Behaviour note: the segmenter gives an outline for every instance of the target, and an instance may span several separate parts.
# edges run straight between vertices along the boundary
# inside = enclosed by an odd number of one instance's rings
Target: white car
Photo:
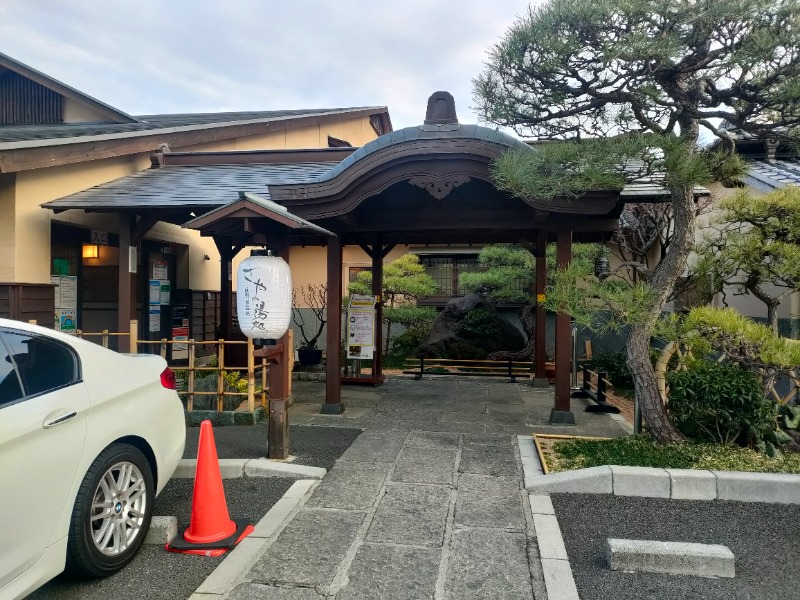
[[[115,573],[133,559],[147,535],[155,499],[174,472],[183,453],[185,441],[184,409],[175,390],[175,376],[160,356],[120,354],[66,334],[12,320],[0,319],[0,598],[21,598],[64,570],[81,577],[102,577]]]

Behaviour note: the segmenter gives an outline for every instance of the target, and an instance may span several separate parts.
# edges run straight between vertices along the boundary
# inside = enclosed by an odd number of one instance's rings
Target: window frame
[[[82,374],[82,363],[78,352],[70,345],[60,340],[39,333],[6,327],[0,327],[0,343],[10,357],[22,392],[22,398],[0,405],[0,409],[10,406],[81,383],[83,381]],[[65,349],[73,359],[73,372],[70,382],[38,392],[32,394],[28,392],[28,387],[19,364],[15,360],[12,351],[12,346],[8,337],[9,334],[23,336],[29,338],[39,338]]]

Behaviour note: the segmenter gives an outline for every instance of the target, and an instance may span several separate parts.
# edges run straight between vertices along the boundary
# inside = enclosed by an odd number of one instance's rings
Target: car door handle
[[[66,422],[77,416],[77,412],[71,411],[73,412],[65,412],[53,418],[49,416],[48,417],[43,424],[43,429],[48,429],[57,426]]]

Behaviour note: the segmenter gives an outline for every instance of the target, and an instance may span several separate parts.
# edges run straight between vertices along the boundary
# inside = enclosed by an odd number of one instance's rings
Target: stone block
[[[364,513],[353,513],[307,510],[301,510],[256,563],[248,575],[257,583],[296,585],[306,587],[329,586],[335,576],[337,567],[356,538],[357,532],[365,517]]]
[[[529,494],[529,500],[532,514],[539,514],[554,515],[555,513],[550,496],[548,495]]]
[[[407,434],[391,431],[377,433],[367,432],[361,434],[349,448],[345,451],[340,460],[346,461],[369,462],[387,462],[391,463],[395,461],[403,446]]]
[[[560,493],[598,493],[611,494],[613,490],[611,467],[606,466],[601,466],[532,477],[526,480],[526,489],[535,492]]]
[[[421,546],[442,546],[444,531],[450,500],[451,490],[445,487],[404,484],[390,484],[378,507],[365,539],[375,542]]]
[[[735,576],[734,555],[727,546],[679,542],[667,542],[648,540],[614,539],[610,537],[607,541],[607,559],[611,569],[619,571],[665,573],[681,575],[694,575],[706,577],[722,577],[731,578]]]
[[[540,557],[551,559],[568,560],[568,557],[558,522],[555,515],[534,514],[533,518],[537,539]]]
[[[717,496],[717,481],[715,476],[711,471],[705,470],[675,469],[667,469],[671,482],[671,499],[694,500],[715,500]]]
[[[336,594],[337,600],[374,600],[378,598],[397,600],[415,600],[434,597],[441,554],[440,550],[393,546],[385,546],[366,543],[361,546],[356,554],[348,574],[348,584]]]
[[[321,479],[326,476],[327,471],[323,468],[271,460],[267,459],[251,459],[244,464],[244,474],[248,477],[277,477],[307,479]]]
[[[570,566],[569,561],[558,559],[542,559],[542,566],[543,574],[548,600],[579,600],[577,589]]]
[[[236,587],[228,597],[228,600],[262,600],[268,598],[272,600],[319,600],[320,596],[312,589],[304,588],[294,588],[278,587],[255,583],[243,583]]]
[[[381,488],[389,471],[391,465],[387,463],[377,463],[373,464],[365,463],[338,461],[317,488],[307,502],[307,506],[322,508],[337,508],[349,510],[366,510],[374,506]]]
[[[177,519],[173,516],[152,516],[150,525],[144,544],[163,546],[170,542],[177,534]]]
[[[665,469],[638,467],[618,466],[614,465],[610,467],[612,474],[614,495],[624,496],[670,498],[670,477]]]
[[[527,542],[525,533],[508,532],[486,529],[464,529],[453,532],[451,543],[451,551],[447,576],[444,587],[446,600],[510,599],[518,600],[533,600],[531,577],[526,548]],[[492,557],[502,557],[502,560],[488,560]]]
[[[445,485],[451,485],[455,469],[456,447],[440,448],[421,446],[407,446],[403,450],[396,464],[392,477],[394,481],[410,483],[421,483]]]
[[[458,480],[458,492],[455,510],[455,525],[467,527],[489,527],[525,530],[525,521],[521,493],[517,478],[464,474]]]

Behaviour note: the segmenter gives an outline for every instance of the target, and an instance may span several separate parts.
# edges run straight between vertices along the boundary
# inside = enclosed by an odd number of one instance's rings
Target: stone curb
[[[722,471],[615,466],[601,466],[543,475],[540,461],[535,451],[531,454],[532,440],[529,436],[518,436],[518,444],[523,468],[526,491],[541,493],[593,493],[626,496],[666,498],[680,500],[720,500],[782,504],[800,504],[800,474],[783,474]]]
[[[323,468],[270,460],[265,458],[256,459],[219,459],[220,471],[223,479],[233,479],[247,477],[276,477],[302,479],[322,479],[328,471]],[[172,477],[177,478],[191,479],[195,477],[196,459],[182,459]]]
[[[296,481],[283,496],[264,516],[256,525],[253,533],[239,543],[193,593],[188,600],[217,600],[222,598],[234,589],[241,579],[259,558],[265,549],[277,536],[289,522],[319,482],[315,480],[307,479]]]

